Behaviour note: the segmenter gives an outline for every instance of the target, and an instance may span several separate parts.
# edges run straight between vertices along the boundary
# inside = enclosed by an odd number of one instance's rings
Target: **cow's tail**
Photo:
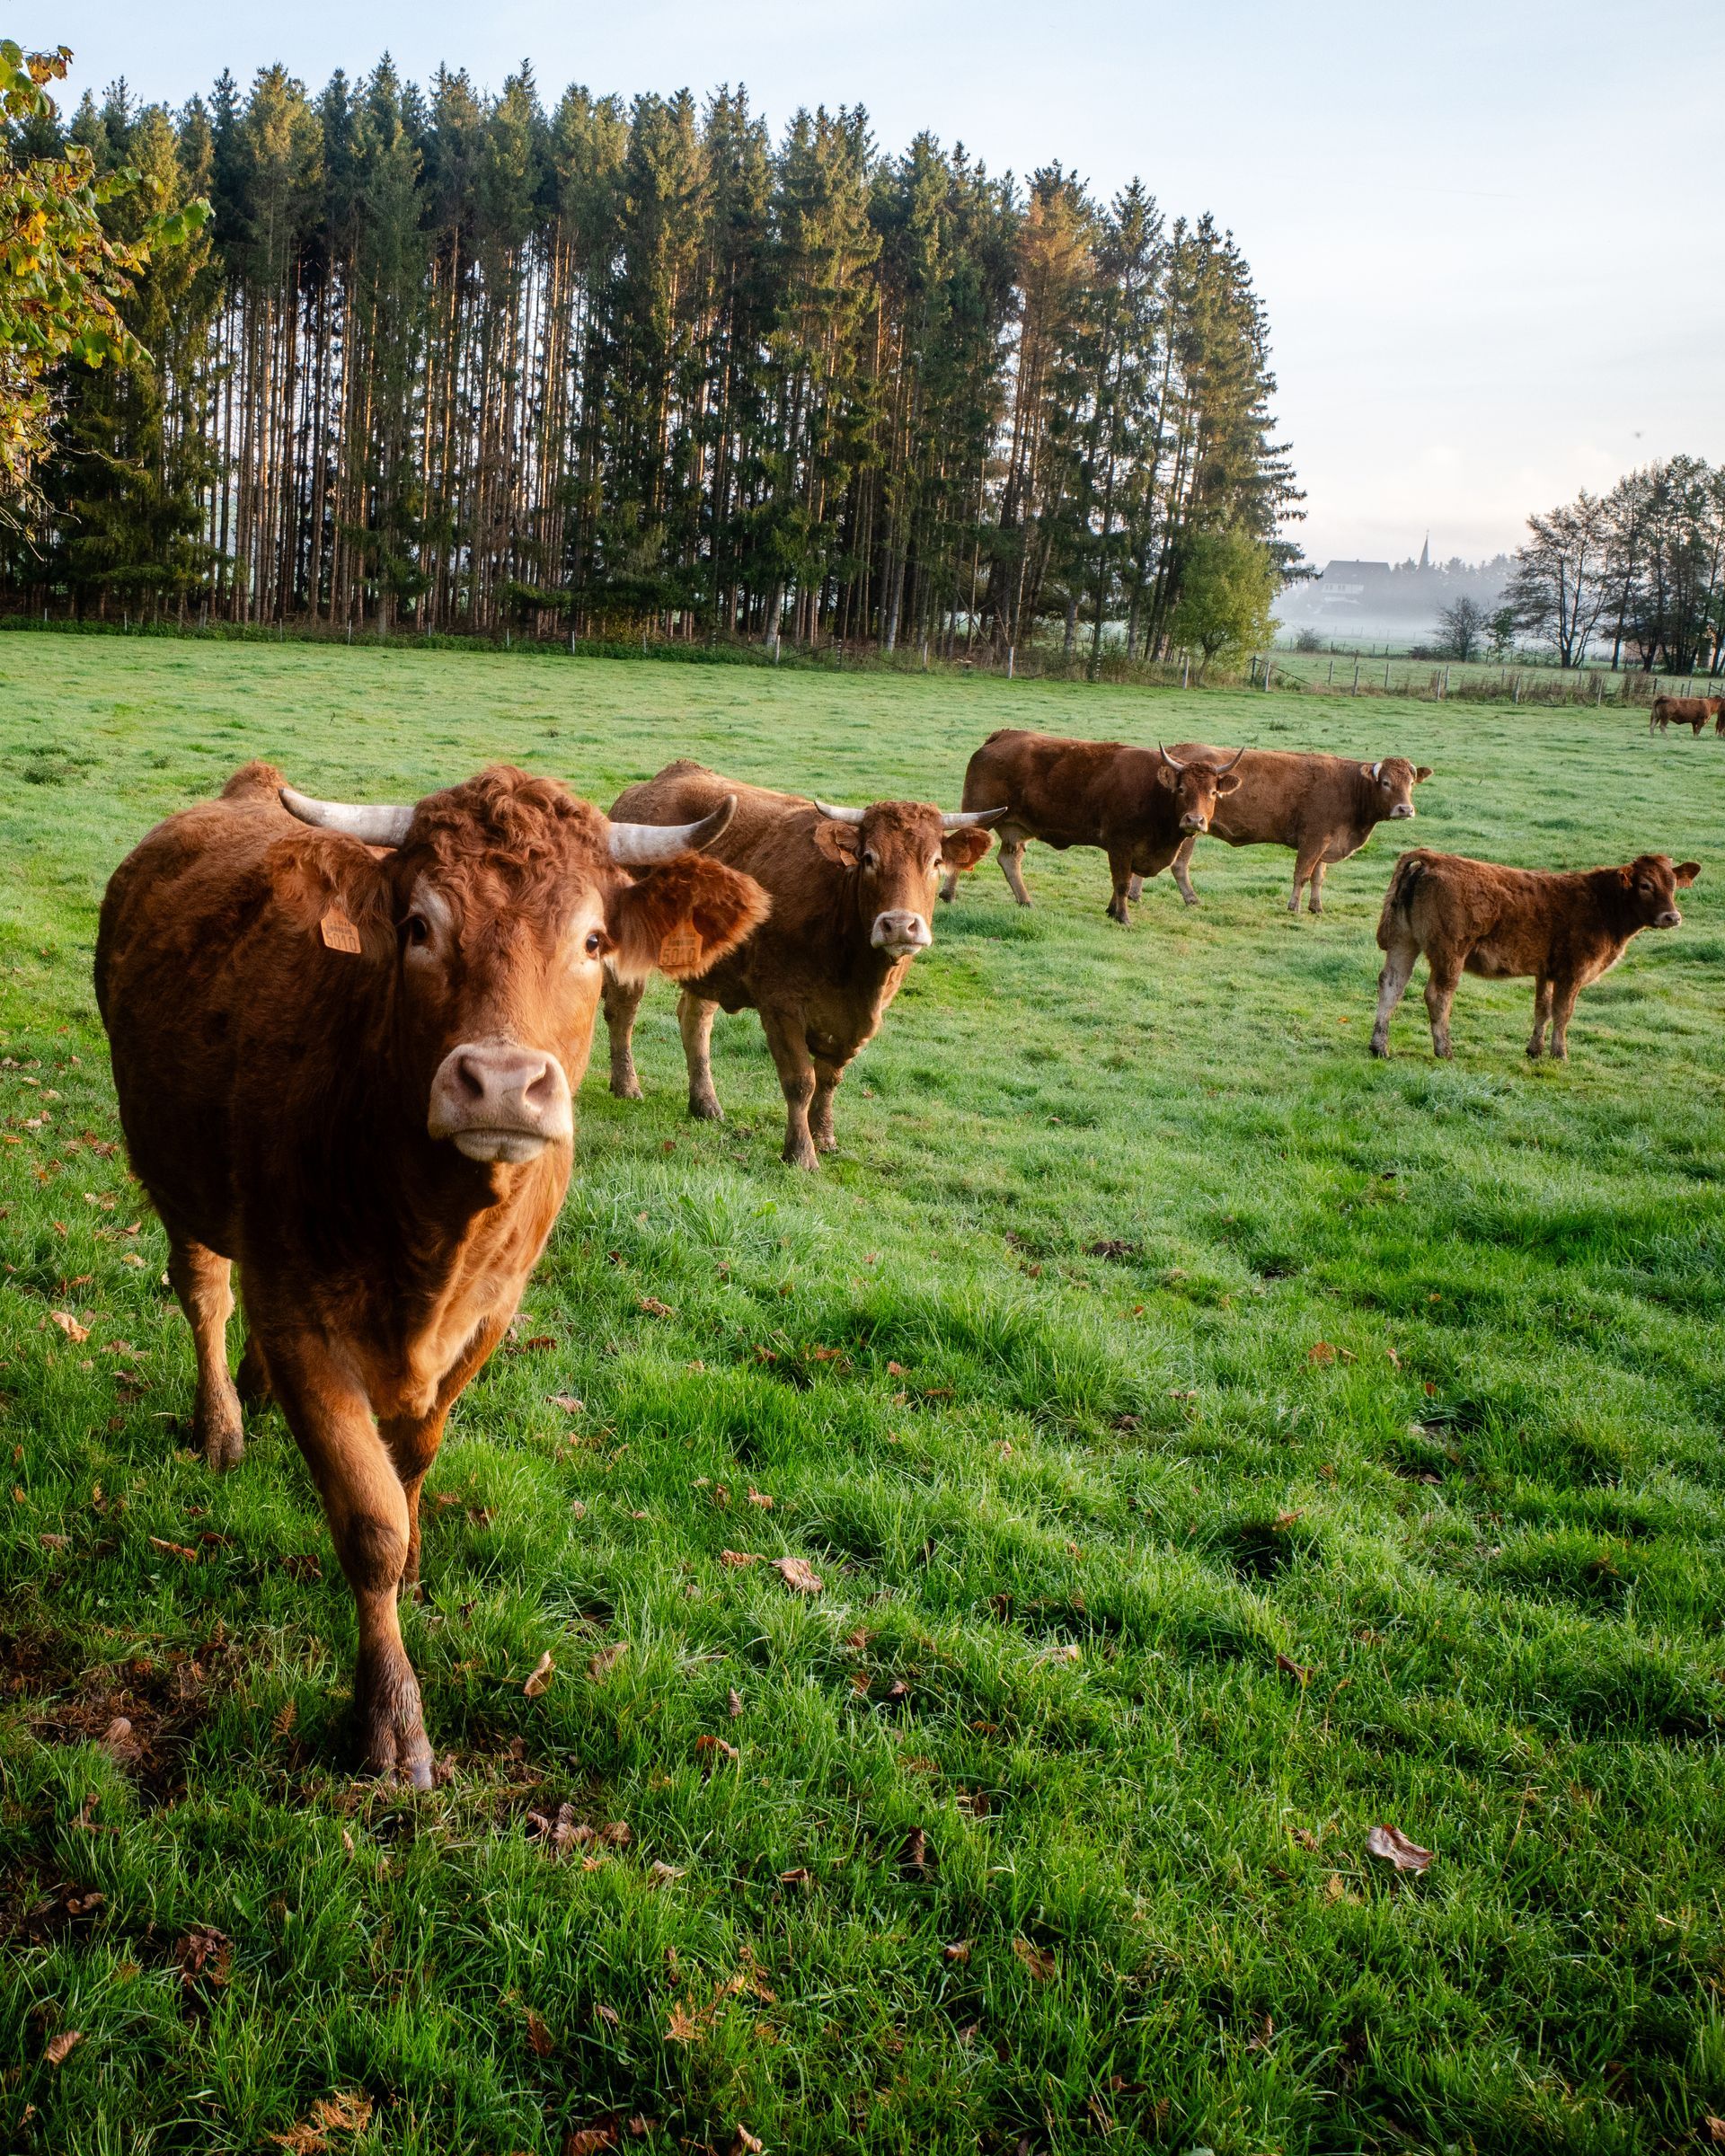
[[[1409,852],[1398,858],[1385,892],[1376,933],[1378,948],[1386,951],[1391,948],[1392,929],[1398,926],[1405,931],[1410,925],[1410,908],[1415,890],[1427,871],[1427,863],[1419,852]]]

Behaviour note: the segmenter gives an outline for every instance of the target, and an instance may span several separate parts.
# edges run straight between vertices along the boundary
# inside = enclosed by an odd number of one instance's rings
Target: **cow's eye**
[[[865,848],[862,855],[862,862],[864,868],[872,870],[879,865],[876,854],[873,850]]]
[[[599,956],[606,945],[606,937],[602,931],[596,929],[588,932],[585,939],[584,947],[587,955],[591,959]]]
[[[409,915],[403,924],[403,934],[407,945],[411,948],[421,948],[427,946],[432,938],[429,923],[421,915],[416,913]]]

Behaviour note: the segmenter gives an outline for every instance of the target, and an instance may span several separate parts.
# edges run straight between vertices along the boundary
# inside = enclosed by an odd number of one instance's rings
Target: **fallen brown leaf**
[[[774,1568],[779,1572],[785,1585],[795,1592],[808,1594],[818,1594],[824,1591],[824,1583],[805,1560],[791,1557],[783,1557],[774,1560]]]
[[[1434,1860],[1436,1852],[1413,1843],[1395,1825],[1377,1825],[1369,1831],[1366,1843],[1367,1852],[1391,1864],[1399,1871],[1422,1873]]]
[[[585,1412],[584,1401],[571,1394],[561,1393],[549,1396],[550,1403],[560,1408],[568,1414],[578,1415]]]
[[[549,2057],[555,2046],[555,2041],[546,2024],[538,2013],[531,2009],[526,2010],[526,2031],[529,2043],[535,2054],[541,2057]]]
[[[638,1306],[644,1313],[663,1319],[674,1317],[676,1313],[672,1307],[658,1298],[650,1295],[638,1298]]]
[[[721,1551],[719,1561],[721,1565],[730,1568],[746,1568],[761,1561],[757,1553],[749,1553],[726,1549]]]
[[[751,1486],[748,1492],[748,1502],[751,1505],[763,1509],[772,1509],[774,1502],[771,1496],[758,1491]]]
[[[629,1651],[629,1641],[620,1639],[601,1649],[591,1657],[588,1664],[588,1676],[596,1682],[603,1678]]]
[[[356,2133],[363,2132],[371,2118],[373,2108],[372,2099],[363,2090],[338,2091],[313,2102],[312,2114],[316,2124],[326,2130]]]
[[[764,2142],[740,2124],[736,2127],[732,2148],[732,2156],[759,2156],[765,2146]]]
[[[1307,1684],[1312,1674],[1310,1667],[1299,1665],[1283,1653],[1278,1652],[1276,1658],[1277,1668],[1283,1674],[1294,1677],[1303,1688]]]
[[[598,1829],[597,1840],[606,1847],[620,1848],[629,1845],[632,1840],[632,1830],[626,1822],[614,1821]]]
[[[739,1757],[739,1748],[715,1735],[704,1734],[696,1737],[694,1748],[699,1754],[716,1755],[727,1761],[734,1761]]]
[[[1309,1350],[1307,1359],[1310,1364],[1318,1365],[1329,1364],[1335,1361],[1337,1352],[1334,1347],[1322,1339]]]
[[[1057,1964],[1052,1953],[1038,1948],[1027,1939],[1016,1938],[1012,1944],[1012,1951],[1037,1981],[1050,1980],[1056,1973]]]
[[[949,1962],[959,1964],[968,1964],[970,1958],[971,1943],[968,1939],[948,1943],[942,1949],[942,1958]]]
[[[198,1562],[198,1550],[151,1534],[148,1539],[152,1546],[165,1552],[175,1555],[189,1562]]]
[[[75,2046],[84,2040],[83,2031],[66,2030],[58,2033],[49,2038],[45,2047],[44,2055],[47,2064],[55,2067],[60,2066]]]
[[[554,1670],[554,1662],[548,1649],[543,1654],[534,1670],[523,1683],[524,1695],[531,1700],[541,1697],[549,1688]]]
[[[80,1323],[72,1312],[56,1310],[49,1312],[49,1321],[59,1328],[72,1344],[81,1344],[87,1340],[90,1328]]]
[[[744,1711],[744,1703],[740,1695],[735,1688],[731,1688],[728,1694],[728,1711],[730,1719],[739,1719]]]
[[[800,1867],[781,1872],[779,1876],[780,1884],[805,1887],[813,1884],[813,1874],[807,1867]]]
[[[608,2125],[574,2130],[564,2138],[562,2156],[600,2156],[601,2152],[615,2149],[618,2145],[615,2129]]]
[[[680,2005],[671,2009],[664,2038],[666,2042],[690,2043],[696,2041],[701,2032],[695,2019]]]

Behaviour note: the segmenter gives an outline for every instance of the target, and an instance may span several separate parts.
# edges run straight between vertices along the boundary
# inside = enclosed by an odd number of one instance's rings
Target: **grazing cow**
[[[1699,738],[1710,720],[1717,721],[1717,731],[1725,732],[1725,697],[1678,697],[1661,694],[1654,700],[1650,715],[1650,734],[1656,729],[1664,732],[1671,723],[1690,725],[1694,736]]]
[[[1367,763],[1340,755],[1248,748],[1236,759],[1239,784],[1211,817],[1208,835],[1233,846],[1274,844],[1294,849],[1297,859],[1287,911],[1298,912],[1302,888],[1309,884],[1309,911],[1320,913],[1326,866],[1346,860],[1362,848],[1379,821],[1414,818],[1413,789],[1434,774],[1398,755]],[[1172,868],[1185,904],[1198,904],[1188,868],[1199,837],[1197,833],[1182,841]],[[1181,743],[1173,752],[1183,758],[1219,761],[1227,752],[1194,743]]]
[[[851,1059],[874,1035],[917,952],[931,944],[930,904],[940,872],[974,868],[988,849],[987,814],[950,813],[910,801],[880,801],[864,808],[841,808],[721,778],[686,758],[621,794],[612,813],[647,824],[703,818],[721,800],[735,798],[736,812],[713,853],[756,880],[770,895],[772,912],[764,927],[719,963],[685,975],[677,1012],[689,1075],[689,1115],[712,1121],[723,1118],[711,1070],[711,1034],[716,1011],[757,1011],[788,1107],[783,1159],[809,1171],[834,1147],[833,1096]],[[638,977],[606,980],[604,1003],[611,1045],[611,1091],[623,1099],[641,1097],[631,1041],[643,988]]]
[[[1549,1023],[1552,1056],[1567,1057],[1567,1028],[1578,994],[1617,963],[1631,939],[1643,928],[1672,928],[1681,923],[1675,891],[1694,882],[1701,870],[1694,861],[1674,865],[1668,854],[1643,854],[1625,866],[1570,872],[1534,871],[1420,849],[1399,857],[1386,892],[1376,939],[1384,953],[1371,1053],[1387,1056],[1389,1023],[1420,954],[1428,962],[1427,1002],[1435,1055],[1450,1056],[1449,1010],[1461,975],[1535,978],[1535,1026],[1526,1053],[1539,1058]]]
[[[269,764],[251,764],[209,800],[159,825],[114,872],[102,907],[94,973],[130,1158],[168,1233],[170,1277],[194,1335],[198,1374],[193,1432],[212,1467],[232,1466],[243,1453],[240,1402],[225,1351],[232,1264],[238,1262],[249,1338],[239,1378],[249,1401],[277,1397],[317,1486],[358,1616],[356,1703],[365,1766],[430,1787],[431,1756],[395,1611],[398,1589],[418,1578],[420,1491],[453,1403],[502,1337],[562,1200],[573,1154],[571,1098],[588,1061],[603,974],[700,970],[764,917],[765,897],[747,878],[700,855],[729,815],[722,801],[694,826],[641,831],[608,821],[556,782],[502,766],[405,808],[320,803],[295,792]]]
[[[1062,851],[1074,846],[1098,847],[1108,854],[1113,887],[1107,915],[1126,924],[1130,887],[1168,867],[1183,841],[1208,830],[1219,799],[1232,793],[1241,782],[1233,769],[1245,751],[1224,762],[1207,750],[1187,762],[1162,748],[1153,751],[1118,742],[1073,739],[1016,729],[1001,729],[990,735],[969,762],[962,799],[966,809],[1004,801],[1004,816],[997,829],[1002,870],[1018,904],[1031,905],[1021,869],[1025,844],[1034,838]],[[951,899],[957,878],[949,876],[942,897]]]

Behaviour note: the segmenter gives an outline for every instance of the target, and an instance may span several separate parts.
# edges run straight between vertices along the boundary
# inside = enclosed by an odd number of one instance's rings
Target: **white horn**
[[[1170,754],[1159,741],[1158,749],[1164,761],[1170,767],[1178,772],[1183,771],[1188,767]]]
[[[735,794],[729,795],[711,814],[694,822],[671,826],[615,822],[609,825],[609,853],[613,862],[624,866],[641,866],[666,861],[686,852],[703,850],[719,837],[730,823],[738,803]]]
[[[942,812],[942,829],[948,832],[960,828],[992,823],[1007,813],[1009,804],[998,808],[978,811]]]
[[[1240,761],[1245,752],[1243,745],[1228,762],[1217,767],[1218,775],[1233,769],[1235,764]]]
[[[849,825],[860,826],[863,823],[866,813],[865,809],[835,806],[816,800],[814,804],[823,816],[832,820]]]
[[[289,785],[279,789],[279,800],[290,814],[309,826],[341,832],[370,844],[398,847],[403,843],[415,814],[414,805],[351,804],[323,800],[306,796]]]
[[[1374,780],[1378,780],[1381,776],[1382,764],[1380,761],[1375,762],[1371,769],[1371,774]]]

